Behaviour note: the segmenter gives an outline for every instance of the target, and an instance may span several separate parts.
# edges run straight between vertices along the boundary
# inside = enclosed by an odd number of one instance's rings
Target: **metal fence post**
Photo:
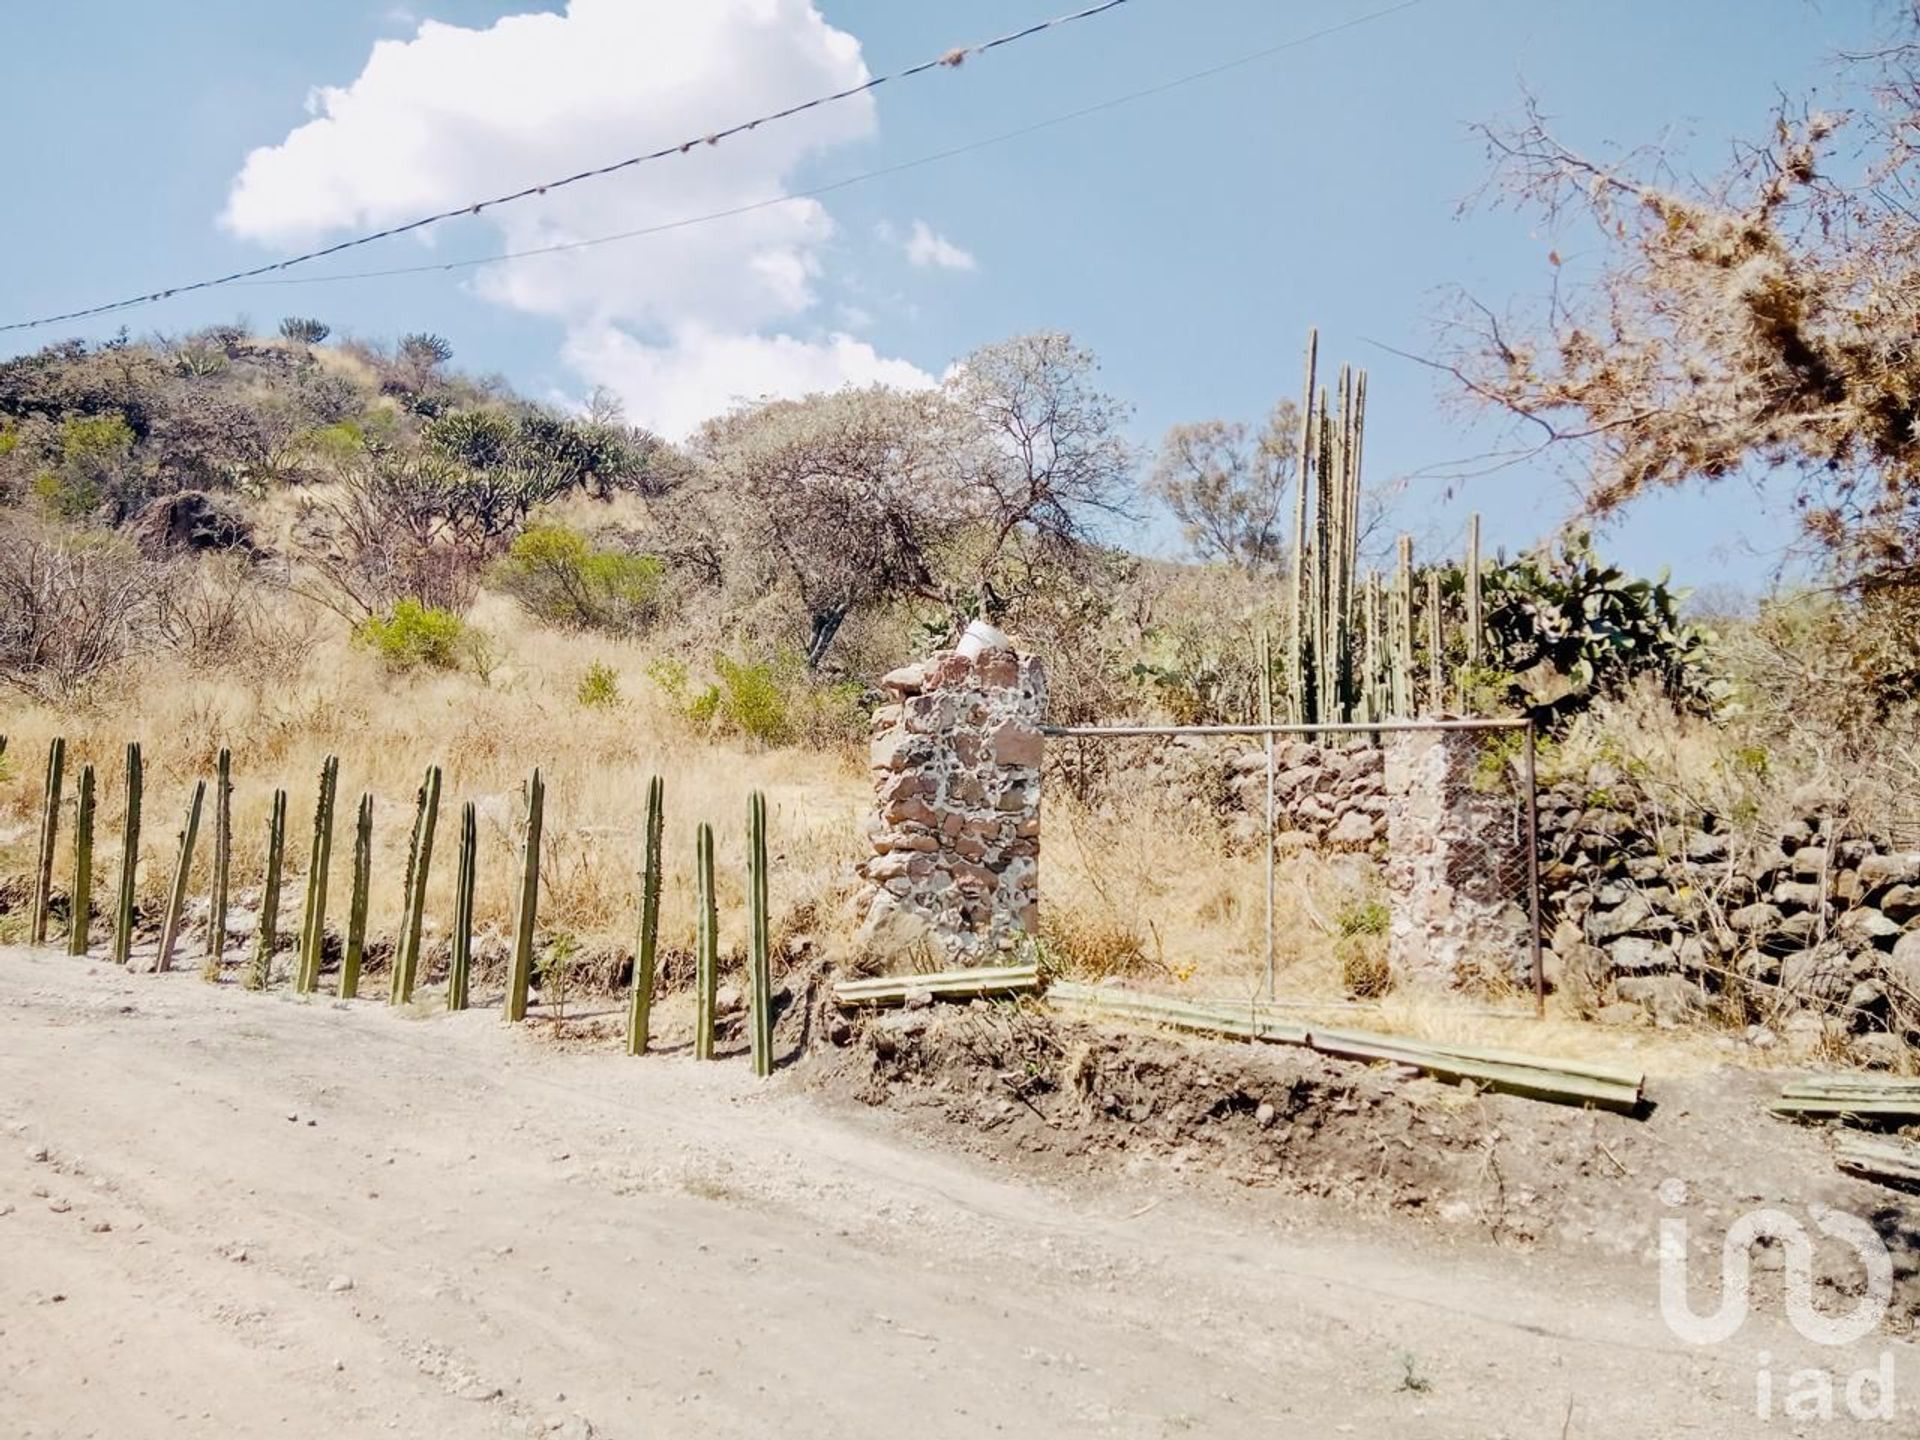
[[[1545,1017],[1545,978],[1541,928],[1535,726],[1530,716],[1523,731],[1523,766],[1524,800],[1526,808],[1525,827],[1532,974],[1536,1016]]]

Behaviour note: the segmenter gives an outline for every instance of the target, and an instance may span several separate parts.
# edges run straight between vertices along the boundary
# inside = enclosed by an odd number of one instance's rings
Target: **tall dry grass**
[[[76,707],[58,710],[14,695],[0,695],[0,731],[10,742],[0,773],[0,876],[31,870],[46,744],[59,733],[69,740],[69,798],[80,763],[95,765],[99,789],[96,850],[103,882],[116,863],[124,743],[138,739],[147,761],[139,903],[151,915],[163,904],[189,790],[196,779],[211,776],[220,747],[232,750],[235,890],[257,888],[263,876],[272,790],[289,790],[287,903],[297,908],[321,762],[328,753],[340,757],[338,820],[330,877],[331,911],[343,920],[350,881],[352,814],[362,790],[376,796],[370,930],[376,939],[397,930],[415,794],[427,764],[444,766],[444,787],[428,901],[428,935],[443,935],[453,911],[454,848],[459,802],[472,799],[480,816],[476,916],[481,931],[507,929],[514,892],[525,781],[536,765],[547,779],[541,927],[591,946],[632,946],[638,910],[641,829],[648,778],[665,777],[668,811],[662,942],[690,948],[694,933],[693,835],[700,820],[715,826],[724,946],[745,946],[745,820],[748,793],[759,788],[768,797],[774,912],[790,926],[837,923],[836,902],[849,891],[866,803],[865,775],[853,757],[792,749],[763,750],[701,734],[647,679],[648,646],[605,636],[558,633],[528,624],[511,604],[488,596],[471,617],[491,635],[498,659],[485,681],[470,673],[391,674],[333,624],[316,627],[306,653],[271,679],[241,680],[235,672],[148,662],[122,672]],[[618,673],[622,700],[611,707],[584,707],[576,697],[581,677],[596,662]],[[67,885],[72,842],[70,797],[56,865],[57,889]],[[204,829],[191,893],[210,890],[211,842]]]

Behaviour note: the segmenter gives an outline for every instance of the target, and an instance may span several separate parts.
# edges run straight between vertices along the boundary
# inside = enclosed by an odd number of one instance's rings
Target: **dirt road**
[[[1177,1436],[1611,1437],[1909,1433],[1896,1425],[1753,1420],[1758,1351],[1779,1371],[1835,1361],[1758,1317],[1730,1345],[1689,1352],[1660,1323],[1650,1267],[1562,1267],[1510,1253],[1334,1237],[1279,1199],[1223,1208],[1152,1175],[1054,1190],[903,1140],[879,1117],[826,1111],[786,1079],[756,1085],[743,1064],[555,1052],[483,1012],[430,1018],[206,987],[191,976],[136,976],[46,953],[0,950],[0,1432],[17,1437],[422,1436],[978,1437]],[[1894,1345],[1899,1374],[1920,1402],[1920,1356]]]

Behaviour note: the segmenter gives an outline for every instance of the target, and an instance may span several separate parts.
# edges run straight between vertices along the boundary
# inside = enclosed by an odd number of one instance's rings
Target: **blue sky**
[[[1411,476],[1395,507],[1424,550],[1455,545],[1468,508],[1482,510],[1493,543],[1524,545],[1566,514],[1568,491],[1544,465],[1453,484],[1417,476],[1497,440],[1446,397],[1431,373],[1376,346],[1424,352],[1448,287],[1460,285],[1497,306],[1541,292],[1555,238],[1511,211],[1455,212],[1486,171],[1468,123],[1514,110],[1524,82],[1582,148],[1670,138],[1701,171],[1713,170],[1732,136],[1761,129],[1776,92],[1831,84],[1830,53],[1871,33],[1873,6],[1800,0],[1430,0],[1173,92],[826,196],[806,216],[718,222],[675,239],[609,246],[506,295],[467,272],[210,292],[89,324],[0,338],[10,352],[65,334],[176,331],[244,314],[267,330],[285,313],[318,314],[344,334],[439,330],[468,368],[502,371],[527,393],[560,400],[612,376],[636,395],[658,381],[692,405],[732,371],[763,378],[791,359],[802,375],[936,373],[973,346],[1028,329],[1066,328],[1100,354],[1106,387],[1135,405],[1135,436],[1146,444],[1177,420],[1257,417],[1295,388],[1306,327],[1321,327],[1323,356],[1370,369],[1369,481]],[[11,137],[10,222],[0,234],[0,320],[23,318],[273,258],[315,233],[334,238],[471,176],[518,181],[527,165],[557,173],[667,140],[678,115],[735,118],[810,92],[850,60],[799,22],[746,45],[717,29],[692,61],[648,28],[682,24],[683,4],[625,0],[621,44],[583,56],[526,46],[527,72],[445,68],[446,95],[393,80],[357,140],[311,162],[287,153],[260,171],[240,233],[219,221],[248,156],[312,121],[311,89],[356,86],[376,41],[410,41],[423,19],[476,30],[543,6],[452,0],[398,6],[314,0],[198,0],[192,5],[73,0],[12,13],[0,62],[0,119]],[[606,183],[560,231],[696,212],[779,183],[816,185],[1016,128],[1381,10],[1391,0],[1135,0],[1113,14],[878,93],[877,102],[747,163],[700,153]],[[1611,529],[1606,548],[1639,569],[1670,565],[1682,582],[1762,584],[1792,522],[1733,484],[1647,503]],[[1064,9],[1064,0],[975,0],[967,5],[816,0],[827,26],[858,41],[860,61],[879,72]],[[431,241],[399,240],[316,268],[316,274],[486,254],[514,239],[486,221],[461,221]],[[444,150],[392,178],[384,128],[395,107],[425,109]],[[909,258],[916,223],[952,247],[938,265],[931,241]],[[656,100],[684,77],[698,96]],[[633,94],[632,130],[610,123]],[[733,0],[792,11],[800,0]]]

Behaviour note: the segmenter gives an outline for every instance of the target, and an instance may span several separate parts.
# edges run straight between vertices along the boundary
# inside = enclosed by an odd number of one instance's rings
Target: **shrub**
[[[716,655],[713,662],[715,680],[696,687],[686,663],[672,658],[656,659],[647,666],[648,676],[687,719],[699,727],[748,738],[767,745],[802,743],[826,747],[849,743],[864,733],[867,719],[864,689],[853,683],[822,684],[806,667],[800,655],[788,652],[764,661]]]
[[[287,340],[304,345],[317,345],[325,340],[331,332],[328,325],[314,318],[290,316],[283,319],[280,324],[280,334]]]
[[[122,414],[108,414],[67,417],[59,432],[60,457],[57,467],[42,472],[36,482],[36,491],[52,511],[64,519],[83,519],[111,501],[122,514],[143,498],[129,462],[136,437]]]
[[[404,598],[385,616],[371,617],[354,628],[355,641],[375,651],[390,670],[405,671],[421,668],[453,670],[472,654],[477,636],[470,626],[452,611]]]
[[[618,675],[612,666],[596,661],[589,665],[582,677],[576,691],[576,697],[581,705],[590,708],[611,708],[620,702]]]
[[[665,567],[657,557],[594,546],[583,534],[559,524],[541,522],[520,533],[495,571],[495,583],[541,620],[564,627],[631,633],[642,630],[657,617]]]

